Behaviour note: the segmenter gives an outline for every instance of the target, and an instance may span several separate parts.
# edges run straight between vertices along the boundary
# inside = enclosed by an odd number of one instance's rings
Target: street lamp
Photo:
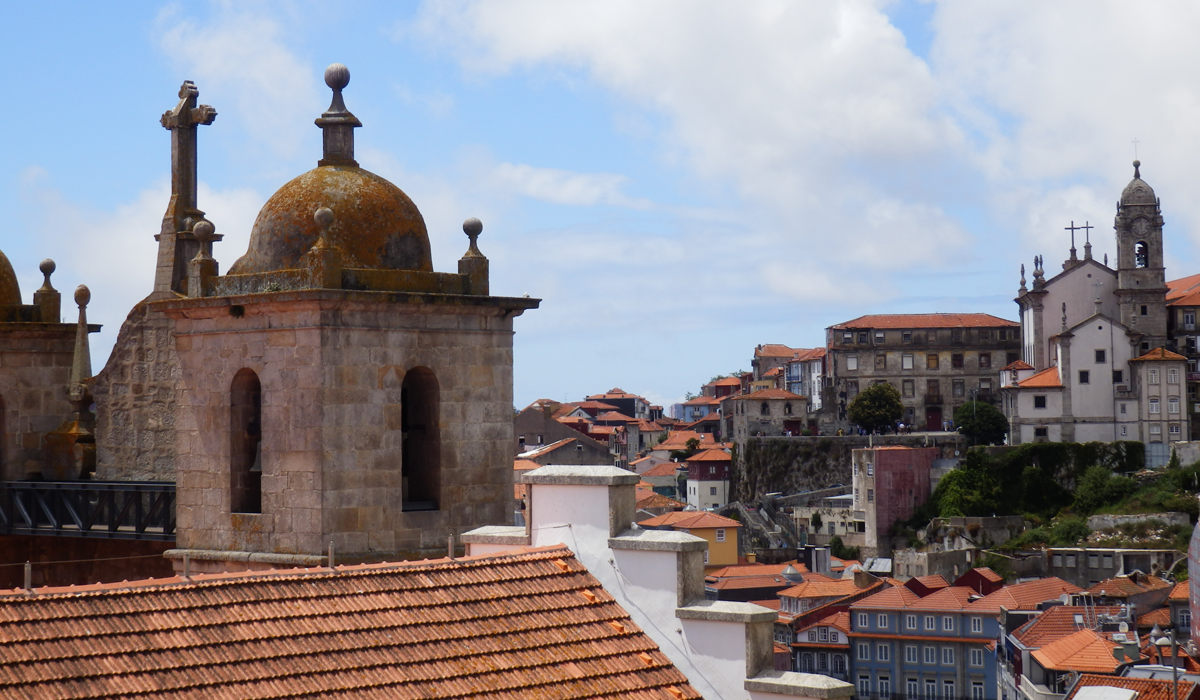
[[[1175,628],[1171,627],[1169,636],[1163,634],[1156,623],[1150,634],[1151,640],[1158,648],[1160,663],[1166,647],[1171,647],[1173,693],[1173,700],[1178,700],[1178,694],[1177,679],[1178,675]]]

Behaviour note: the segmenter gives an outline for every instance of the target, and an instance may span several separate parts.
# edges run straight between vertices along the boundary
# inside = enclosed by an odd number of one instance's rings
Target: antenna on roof
[[[335,568],[335,556],[334,544],[332,540],[330,540],[328,548],[328,565],[331,570]]]

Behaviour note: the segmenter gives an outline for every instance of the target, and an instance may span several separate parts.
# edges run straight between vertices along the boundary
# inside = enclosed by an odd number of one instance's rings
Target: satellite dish
[[[1129,632],[1129,626],[1127,622],[1121,622],[1118,626],[1119,632],[1124,633]]]

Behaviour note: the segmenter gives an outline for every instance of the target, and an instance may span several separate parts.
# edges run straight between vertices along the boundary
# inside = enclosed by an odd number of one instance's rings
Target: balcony
[[[1030,700],[1062,700],[1065,694],[1052,692],[1047,686],[1040,684],[1036,684],[1023,674],[1020,678],[1019,690],[1021,695]]]
[[[0,531],[5,534],[169,541],[175,541],[175,507],[176,487],[174,482],[97,481],[45,482],[33,481],[0,481]]]
[[[1187,372],[1186,377],[1187,381],[1200,381],[1200,372]]]
[[[942,395],[938,394],[925,394],[924,397],[924,405],[939,405],[943,403],[943,399]]]

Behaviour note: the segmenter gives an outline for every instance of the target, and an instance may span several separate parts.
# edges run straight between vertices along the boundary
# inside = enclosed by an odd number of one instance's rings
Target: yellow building
[[[705,557],[706,570],[739,564],[739,553],[737,531],[741,526],[737,521],[713,513],[700,511],[682,511],[667,513],[638,523],[643,529],[678,530],[705,539],[709,544]]]

